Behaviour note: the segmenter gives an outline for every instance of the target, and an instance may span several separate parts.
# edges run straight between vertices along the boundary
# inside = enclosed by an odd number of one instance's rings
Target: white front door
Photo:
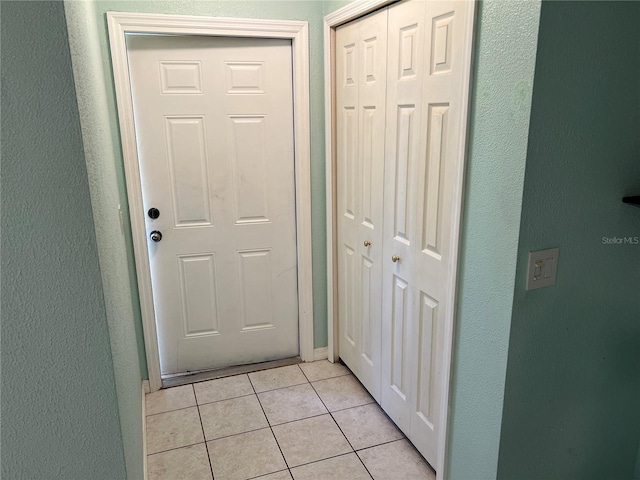
[[[296,242],[291,41],[287,40],[215,37],[130,35],[127,43],[141,179],[162,375],[291,357],[298,354],[297,253]],[[157,243],[151,237],[154,231],[163,236]],[[159,216],[153,220],[151,209],[157,209]]]

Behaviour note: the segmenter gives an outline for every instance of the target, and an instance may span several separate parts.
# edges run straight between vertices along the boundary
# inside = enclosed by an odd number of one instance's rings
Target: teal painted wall
[[[146,374],[145,355],[135,279],[135,269],[131,252],[128,223],[124,221],[124,232],[121,231],[118,207],[122,202],[123,186],[119,189],[114,180],[117,175],[113,143],[118,137],[118,130],[112,130],[108,109],[107,91],[98,31],[98,25],[93,1],[65,1],[65,10],[82,133],[98,249],[111,347],[127,473],[129,479],[142,479],[144,466],[143,445],[142,399],[141,380]],[[123,214],[126,215],[126,205],[123,204]]]
[[[631,479],[634,474],[640,430],[640,245],[603,245],[602,237],[640,237],[640,209],[621,203],[621,197],[640,193],[640,2],[543,2],[534,88],[514,300],[499,466],[499,479]],[[527,252],[552,247],[560,247],[557,285],[538,290],[524,291]]]
[[[515,277],[519,226],[538,30],[540,1],[515,2],[487,1],[478,4],[478,11],[468,152],[459,269],[458,311],[456,319],[451,388],[450,428],[448,450],[448,479],[490,479],[496,477],[514,281]]]
[[[1,214],[2,244],[2,321],[1,432],[2,478],[45,479],[107,479],[125,478],[125,466],[113,369],[85,163],[62,2],[3,2],[1,6],[2,155]]]

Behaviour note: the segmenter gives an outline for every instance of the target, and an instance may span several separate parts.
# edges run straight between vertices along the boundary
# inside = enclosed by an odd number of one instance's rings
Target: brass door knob
[[[366,240],[364,241],[364,245],[365,247],[369,247],[371,246],[371,242]]]
[[[392,261],[392,262],[396,263],[400,261],[400,257],[396,255],[394,255],[394,257],[393,255],[391,259]]]

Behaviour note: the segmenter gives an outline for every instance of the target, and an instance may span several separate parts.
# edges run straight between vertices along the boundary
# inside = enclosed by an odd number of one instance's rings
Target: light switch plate
[[[543,287],[550,286],[555,284],[558,261],[559,253],[559,248],[553,248],[529,253],[528,260],[528,268],[527,275],[526,290],[531,290]]]

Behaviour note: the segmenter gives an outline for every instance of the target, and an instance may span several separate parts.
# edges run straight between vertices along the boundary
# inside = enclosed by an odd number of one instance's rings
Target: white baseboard
[[[148,480],[147,465],[147,452],[146,429],[146,405],[145,394],[149,393],[149,389],[150,389],[148,380],[143,380],[142,385],[142,426],[143,430],[142,434],[143,446],[143,476],[144,480]]]
[[[314,361],[324,360],[328,358],[328,347],[322,347],[320,348],[315,348],[314,351]]]

